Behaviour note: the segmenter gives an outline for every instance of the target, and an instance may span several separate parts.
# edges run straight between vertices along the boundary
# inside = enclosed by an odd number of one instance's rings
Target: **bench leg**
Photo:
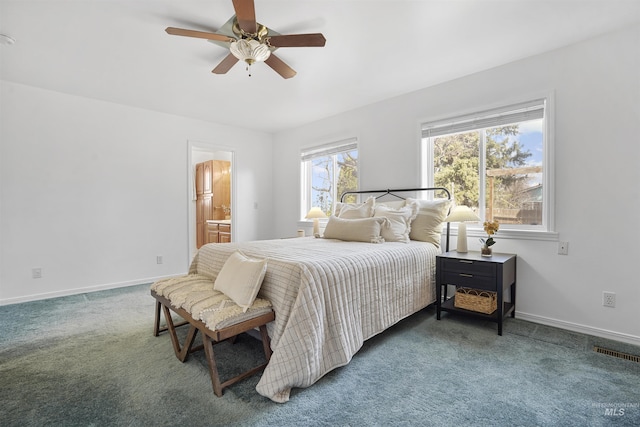
[[[205,334],[203,334],[204,347],[210,375],[214,393],[217,397],[221,397],[223,393],[222,390],[223,388],[220,381],[219,377],[213,349],[214,341]]]
[[[198,330],[195,326],[191,325],[189,330],[185,339],[184,345],[181,345],[177,336],[175,327],[169,308],[161,304],[163,309],[167,326],[171,339],[175,355],[181,362],[185,361],[188,355],[192,350],[192,346]]]
[[[158,301],[156,301],[155,310],[155,315],[154,326],[153,335],[157,337],[161,331],[160,328],[161,306],[163,305]]]
[[[266,325],[261,325],[259,328],[260,330],[263,347],[267,363],[268,362],[269,362],[272,352],[270,345],[270,339],[268,334]]]
[[[224,382],[221,382],[216,364],[214,352],[214,344],[218,343],[203,333],[204,347],[213,389],[214,393],[217,397],[221,397],[223,394],[223,389],[256,373],[264,369],[267,365],[270,359],[272,352],[270,346],[270,340],[267,331],[266,325],[261,325],[260,330],[262,339],[263,347],[265,354],[266,362]]]
[[[161,310],[162,304],[160,301],[156,301],[155,314],[154,326],[153,335],[157,337],[162,332],[169,330],[168,326],[160,327],[161,315]],[[179,323],[174,324],[174,327],[179,327],[190,323],[186,320]]]

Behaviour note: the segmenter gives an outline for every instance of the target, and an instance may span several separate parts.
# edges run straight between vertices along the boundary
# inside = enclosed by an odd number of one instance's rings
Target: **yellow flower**
[[[499,223],[496,219],[495,221],[485,221],[483,224],[485,232],[490,236],[496,233],[499,229]]]
[[[489,247],[496,243],[492,236],[493,234],[497,233],[499,227],[499,223],[496,219],[495,221],[486,221],[483,223],[484,229],[488,236],[487,240],[483,239],[479,239],[484,246]]]

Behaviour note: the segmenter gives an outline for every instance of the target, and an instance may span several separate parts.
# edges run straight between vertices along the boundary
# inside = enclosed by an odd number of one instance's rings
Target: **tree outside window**
[[[312,174],[311,179],[311,201],[313,206],[320,207],[329,217],[343,192],[357,190],[358,186],[357,173],[357,150],[333,155],[316,158],[311,161]]]
[[[311,207],[318,207],[328,216],[332,214],[336,203],[340,201],[340,196],[346,191],[353,191],[358,189],[358,152],[355,140],[350,140],[345,143],[337,143],[333,146],[324,146],[302,152],[302,160],[303,186],[302,190],[304,202],[302,208],[302,218]],[[352,196],[347,201],[356,201]]]

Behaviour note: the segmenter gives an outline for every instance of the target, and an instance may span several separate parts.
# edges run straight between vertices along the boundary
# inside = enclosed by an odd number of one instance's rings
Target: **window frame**
[[[424,134],[426,129],[435,124],[463,122],[475,118],[485,116],[497,111],[507,112],[522,106],[529,105],[539,100],[544,102],[543,132],[543,169],[542,173],[543,193],[543,226],[522,226],[514,224],[505,224],[500,230],[500,237],[510,239],[548,240],[557,241],[559,237],[555,229],[555,205],[554,146],[555,134],[554,130],[555,102],[553,91],[488,105],[480,106],[465,111],[419,120],[419,137],[421,186],[428,187],[434,185],[434,162],[433,145]],[[486,237],[481,223],[468,223],[467,232],[470,237]],[[485,204],[486,190],[484,173],[480,173],[479,180],[481,191],[479,201],[480,210]],[[480,142],[479,170],[485,170],[485,151],[483,141]],[[471,129],[469,131],[490,128],[485,126]],[[457,232],[457,224],[453,223],[451,228]]]
[[[302,148],[300,152],[300,175],[301,179],[300,184],[300,222],[309,222],[305,217],[312,206],[312,172],[309,166],[311,161],[315,158],[332,155],[335,166],[337,155],[354,150],[358,152],[357,163],[358,170],[360,166],[360,157],[359,146],[357,137],[348,137],[346,138],[338,139],[332,142]],[[332,182],[333,190],[335,193],[335,202],[339,202],[340,194],[337,194],[336,182]],[[360,188],[360,177],[358,173],[356,190]]]

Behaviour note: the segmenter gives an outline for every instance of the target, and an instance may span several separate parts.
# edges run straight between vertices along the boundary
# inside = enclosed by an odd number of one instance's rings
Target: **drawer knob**
[[[463,277],[472,277],[474,276],[470,274],[460,273],[459,275]]]
[[[473,264],[473,261],[465,260],[459,260],[460,263]]]

